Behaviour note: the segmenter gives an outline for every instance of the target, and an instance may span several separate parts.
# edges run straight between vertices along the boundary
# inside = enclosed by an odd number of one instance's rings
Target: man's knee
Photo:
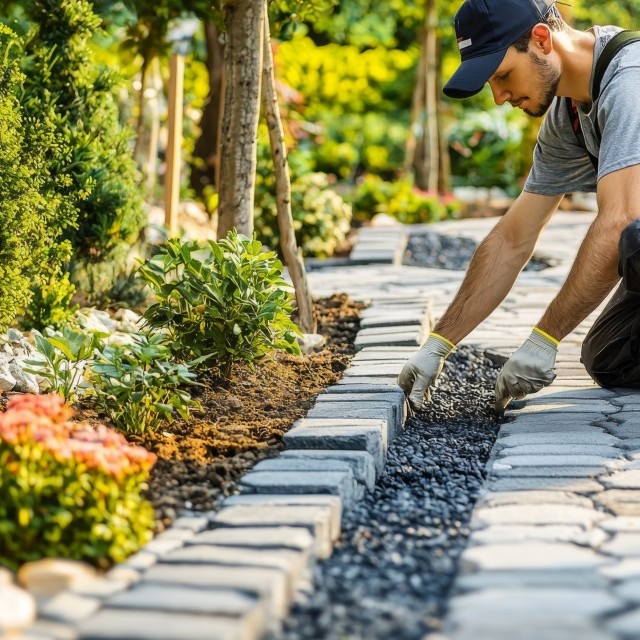
[[[627,225],[621,234],[619,242],[619,249],[618,272],[623,279],[624,285],[628,291],[636,292],[640,292],[640,219],[636,219]]]

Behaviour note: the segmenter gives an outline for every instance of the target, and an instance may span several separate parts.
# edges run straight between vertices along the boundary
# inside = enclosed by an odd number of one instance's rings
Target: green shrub
[[[71,252],[70,276],[86,293],[98,295],[112,284],[114,270],[121,268],[128,250],[139,234],[143,219],[138,175],[129,148],[129,132],[120,126],[118,109],[113,93],[115,80],[112,73],[97,68],[89,42],[102,22],[93,12],[89,0],[32,0],[25,10],[34,27],[27,43],[24,67],[26,79],[21,100],[27,125],[25,131],[31,149],[47,149],[42,168],[48,177],[39,190],[51,206],[50,233],[69,239]],[[66,264],[69,256],[51,255],[53,265]]]
[[[457,186],[499,187],[515,196],[520,190],[520,179],[527,173],[530,162],[529,154],[531,150],[528,145],[523,145],[523,133],[526,116],[517,110],[494,108],[490,113],[485,111],[464,111],[462,115],[449,130],[448,135],[453,183]]]
[[[175,239],[169,241],[164,249],[140,267],[140,274],[154,291],[157,301],[143,314],[148,327],[165,331],[179,359],[185,361],[205,357],[220,367],[224,376],[229,376],[233,363],[239,361],[252,362],[275,349],[300,353],[296,337],[300,332],[289,316],[294,309],[292,289],[282,277],[282,265],[273,252],[263,252],[261,242],[247,238],[232,231],[225,239],[200,245],[196,241],[185,242]]]
[[[406,224],[433,222],[444,219],[456,217],[461,208],[461,203],[451,196],[441,196],[420,190],[414,187],[411,180],[405,179],[388,182],[375,175],[367,175],[360,183],[353,196],[354,217],[360,220],[368,220],[378,213],[384,213]]]
[[[161,421],[169,419],[175,411],[185,420],[189,419],[191,410],[200,407],[182,387],[197,384],[195,375],[189,368],[200,363],[196,362],[184,364],[174,362],[165,336],[158,334],[154,336],[134,335],[131,345],[104,346],[98,354],[96,361],[91,364],[91,380],[98,407],[117,428],[128,433],[138,434],[157,429]]]
[[[359,172],[366,171],[385,175],[393,173],[403,165],[406,141],[409,131],[412,94],[415,81],[415,68],[418,55],[418,47],[406,51],[373,47],[363,51],[358,46],[332,44],[317,46],[307,37],[297,37],[290,41],[279,43],[276,54],[279,79],[303,95],[302,113],[298,117],[313,122],[317,127],[302,126],[307,133],[299,145],[312,154],[314,170],[335,174],[342,179],[350,179]],[[293,119],[296,115],[290,112],[289,117]]]
[[[55,240],[55,234],[51,234],[49,227],[51,220],[49,204],[38,191],[45,177],[39,171],[43,150],[29,148],[23,133],[25,124],[16,95],[24,78],[18,68],[16,57],[20,51],[20,43],[14,33],[4,25],[0,25],[0,221],[0,332],[5,331],[31,299],[31,284],[42,282],[47,266],[49,248]]]
[[[298,178],[292,183],[291,204],[296,240],[304,255],[322,257],[331,256],[339,244],[344,241],[350,229],[351,217],[351,207],[343,201],[342,197],[330,188],[329,177],[322,173],[311,173]],[[255,199],[254,222],[255,232],[262,242],[275,251],[279,251],[280,236],[277,218],[275,191],[275,180],[272,174],[259,176]]]
[[[0,416],[0,564],[15,569],[22,563],[44,557],[60,557],[84,560],[102,567],[122,561],[151,539],[154,522],[153,508],[141,495],[156,456],[139,447],[129,445],[121,434],[102,426],[94,427],[69,421],[71,411],[57,395],[23,395],[10,397],[6,412]]]

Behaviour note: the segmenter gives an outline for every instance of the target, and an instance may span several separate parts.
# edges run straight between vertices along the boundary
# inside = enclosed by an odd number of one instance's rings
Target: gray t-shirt
[[[592,164],[583,147],[579,144],[571,126],[565,98],[561,97],[555,98],[542,124],[534,152],[533,165],[524,187],[525,191],[545,195],[554,195],[580,191],[596,191],[597,180],[614,171],[640,163],[640,109],[637,101],[640,96],[640,41],[623,47],[610,63],[603,76],[598,100],[592,103],[583,103],[578,110],[586,145],[592,155],[599,157],[597,178]],[[612,26],[600,27],[596,26],[592,28],[596,38],[594,53],[594,63],[590,84],[590,91],[593,86],[593,74],[595,63],[608,41],[622,29]],[[597,138],[595,124],[596,116],[601,133],[601,141]]]

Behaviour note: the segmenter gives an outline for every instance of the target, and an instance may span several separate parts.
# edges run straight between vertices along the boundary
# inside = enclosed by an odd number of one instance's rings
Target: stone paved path
[[[443,634],[431,638],[457,640],[604,640],[640,638],[640,412],[640,393],[606,391],[595,386],[578,360],[581,342],[596,313],[560,344],[556,379],[550,387],[527,400],[523,408],[506,412],[512,421],[502,426],[488,467],[489,477],[472,517],[472,534],[461,561]],[[555,267],[536,273],[523,273],[500,309],[464,341],[509,352],[521,343],[564,278],[592,214],[556,214],[541,240],[537,255],[554,259]],[[436,318],[444,309],[457,278],[425,285],[426,274],[406,267],[397,275],[419,295],[430,298]],[[440,224],[442,232],[464,234],[479,240],[493,221],[480,220]]]
[[[26,638],[80,639],[114,638],[249,640],[262,637],[266,628],[277,629],[298,589],[309,588],[309,570],[316,558],[328,557],[340,532],[340,514],[370,489],[383,468],[387,444],[402,427],[405,416],[402,395],[394,381],[404,361],[423,339],[433,319],[440,315],[461,281],[463,273],[389,264],[401,254],[407,231],[399,227],[364,230],[354,253],[365,265],[318,270],[309,276],[316,297],[342,291],[369,303],[357,341],[359,351],[342,381],[322,394],[309,414],[286,437],[287,450],[275,460],[263,462],[244,478],[239,495],[227,500],[221,512],[182,518],[141,552],[100,581],[71,590],[50,603]],[[579,346],[591,319],[561,343],[555,384],[508,413],[513,420],[503,426],[490,461],[486,486],[473,514],[472,534],[455,583],[444,633],[428,640],[595,640],[640,638],[640,412],[640,393],[602,391],[591,382],[579,362]],[[525,339],[560,285],[593,214],[558,213],[542,236],[537,255],[552,258],[554,266],[541,272],[524,272],[499,310],[464,342],[511,352]],[[428,230],[480,239],[496,221],[485,219],[428,225]]]

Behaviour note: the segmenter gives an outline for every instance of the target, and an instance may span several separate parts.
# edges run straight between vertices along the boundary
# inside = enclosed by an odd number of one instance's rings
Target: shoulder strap
[[[603,76],[610,62],[623,47],[633,42],[640,41],[640,31],[632,31],[626,30],[618,33],[609,41],[603,50],[596,63],[594,74],[592,97],[594,101],[598,98],[600,91]],[[598,158],[589,153],[586,147],[584,135],[582,131],[576,104],[571,98],[567,97],[565,100],[572,128],[580,145],[586,150],[597,174],[598,166]],[[596,133],[600,136],[599,128],[596,120]]]
[[[572,128],[580,146],[586,151],[593,166],[597,174],[598,166],[598,158],[592,155],[587,149],[585,139],[580,122],[576,103],[570,97],[566,97],[565,100]]]
[[[599,96],[602,78],[609,64],[621,48],[632,42],[640,41],[640,31],[630,31],[626,30],[618,33],[609,41],[603,50],[597,61],[595,69],[592,96],[592,100],[596,100]]]

